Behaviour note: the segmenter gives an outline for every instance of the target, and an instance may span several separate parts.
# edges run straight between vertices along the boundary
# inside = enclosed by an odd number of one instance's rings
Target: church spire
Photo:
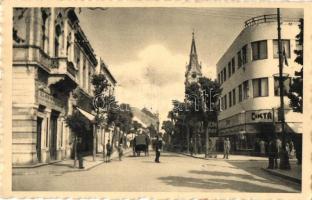
[[[192,33],[192,39],[191,50],[190,55],[197,55],[195,42],[194,31]]]
[[[201,70],[201,65],[198,61],[198,58],[196,48],[194,32],[193,30],[192,35],[192,41],[191,45],[190,58],[189,62],[187,66],[187,70],[185,75],[186,77],[186,84],[189,84],[193,82],[197,82],[199,77],[203,76],[202,75]]]

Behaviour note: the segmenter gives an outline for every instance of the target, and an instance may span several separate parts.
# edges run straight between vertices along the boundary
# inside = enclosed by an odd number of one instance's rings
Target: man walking
[[[275,139],[277,138],[274,138],[270,140],[269,145],[269,164],[268,169],[277,169],[278,167],[277,161],[278,155],[278,143],[277,145],[278,141]]]
[[[226,138],[224,141],[224,155],[223,159],[228,159],[228,157],[230,150],[231,147],[229,138]]]
[[[106,145],[107,156],[106,157],[106,162],[110,162],[111,150],[112,150],[110,142],[110,141],[109,139]]]
[[[155,144],[156,156],[155,161],[156,163],[160,163],[159,159],[160,157],[160,153],[162,146],[162,142],[159,138],[159,136],[156,136],[156,146]]]
[[[83,151],[82,138],[78,138],[77,145],[77,156],[79,165],[79,169],[84,169],[83,162],[83,154],[82,156]]]

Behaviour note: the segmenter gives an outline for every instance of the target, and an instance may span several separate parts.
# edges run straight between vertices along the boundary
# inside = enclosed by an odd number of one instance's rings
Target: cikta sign
[[[273,122],[273,111],[271,110],[257,110],[255,111],[250,111],[246,112],[246,123],[250,123],[267,122]]]

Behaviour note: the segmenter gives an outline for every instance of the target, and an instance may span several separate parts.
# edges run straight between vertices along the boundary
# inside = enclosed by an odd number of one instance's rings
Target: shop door
[[[43,119],[39,117],[37,119],[37,130],[36,145],[36,149],[38,162],[41,162],[41,144],[42,128],[42,123]]]
[[[52,114],[51,117],[50,128],[51,126],[50,133],[50,159],[52,160],[56,160],[57,148],[57,115]]]

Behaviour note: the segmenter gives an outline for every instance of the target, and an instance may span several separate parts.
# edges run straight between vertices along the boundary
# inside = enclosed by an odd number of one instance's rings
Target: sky
[[[96,56],[102,58],[117,81],[116,92],[116,98],[121,103],[128,103],[132,106],[140,108],[146,107],[152,111],[159,113],[161,121],[166,120],[168,111],[172,109],[172,100],[184,100],[184,89],[185,73],[191,46],[192,34],[194,30],[197,51],[199,60],[202,64],[202,72],[205,77],[216,79],[216,64],[221,56],[231,44],[244,27],[244,22],[253,17],[266,14],[275,14],[277,9],[233,8],[123,8],[89,9],[83,8],[78,15],[82,28],[95,51]],[[281,15],[287,17],[303,17],[302,9],[281,9]]]

